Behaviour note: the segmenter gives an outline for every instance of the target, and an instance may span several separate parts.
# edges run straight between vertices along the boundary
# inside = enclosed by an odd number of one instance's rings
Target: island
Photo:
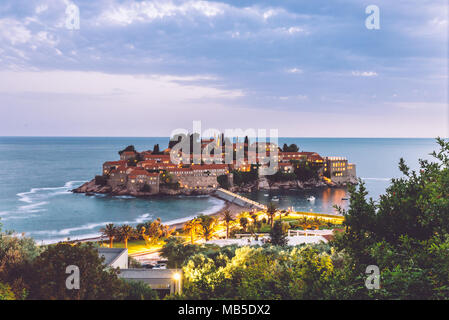
[[[251,158],[251,151],[254,146],[246,136],[244,142],[231,143],[234,154],[233,161],[229,163],[217,163],[207,164],[202,161],[196,164],[191,162],[176,164],[172,162],[170,153],[175,145],[170,141],[168,148],[161,151],[157,143],[152,150],[138,152],[133,145],[119,151],[120,159],[115,161],[108,161],[103,164],[102,173],[90,181],[73,190],[74,193],[124,195],[140,197],[159,195],[205,195],[214,193],[219,187],[233,192],[250,192],[256,190],[277,190],[306,189],[324,187],[339,187],[351,184],[357,184],[356,165],[348,162],[347,158],[342,157],[328,156],[323,157],[316,152],[299,151],[298,147],[294,144],[289,145],[284,144],[282,148],[272,143],[266,143],[266,156],[276,153],[276,173],[269,175],[260,174],[263,166],[260,155]],[[214,143],[219,144],[219,150],[225,153],[225,143],[213,138],[208,139],[200,139],[201,150]],[[237,160],[236,154],[240,149],[244,159]],[[248,159],[256,159],[255,163]]]

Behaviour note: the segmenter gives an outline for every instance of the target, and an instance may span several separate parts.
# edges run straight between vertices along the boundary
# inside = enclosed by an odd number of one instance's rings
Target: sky
[[[201,121],[203,129],[278,129],[280,137],[449,137],[448,95],[448,0],[327,0],[217,1],[179,0],[143,1],[127,0],[2,0],[0,7],[0,136],[169,136],[172,130],[180,128],[192,130],[192,121]],[[368,29],[365,22],[370,15],[365,12],[368,5],[377,5],[379,9],[379,29]],[[79,28],[73,16],[73,8],[79,9]]]

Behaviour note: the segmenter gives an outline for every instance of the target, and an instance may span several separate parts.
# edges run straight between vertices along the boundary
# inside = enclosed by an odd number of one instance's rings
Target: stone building
[[[328,177],[332,182],[339,183],[355,182],[357,178],[356,173],[356,165],[352,163],[349,163],[347,159],[343,157],[326,157],[324,165],[324,175]]]
[[[116,169],[121,166],[126,166],[127,162],[126,160],[121,160],[119,161],[108,161],[103,164],[103,175],[108,175],[112,169]]]
[[[121,153],[120,158],[122,160],[129,161],[127,160],[135,159],[137,155],[138,154],[134,151],[125,151]]]
[[[139,168],[135,168],[128,174],[128,178],[126,186],[129,191],[134,192],[147,192],[153,194],[159,193],[159,173],[151,173],[143,169]]]

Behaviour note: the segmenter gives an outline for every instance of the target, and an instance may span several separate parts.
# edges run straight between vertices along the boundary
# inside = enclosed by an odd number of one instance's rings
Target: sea
[[[224,201],[208,196],[197,196],[157,197],[145,199],[128,196],[119,196],[74,194],[69,191],[101,173],[103,161],[119,159],[118,151],[132,144],[140,151],[152,149],[155,144],[159,144],[161,148],[167,147],[168,141],[167,137],[16,137],[0,137],[0,222],[3,231],[10,230],[33,238],[39,243],[50,243],[68,239],[78,239],[98,236],[100,228],[109,223],[134,225],[160,217],[164,223],[185,221],[200,214],[207,214],[216,212],[224,206]],[[412,169],[418,168],[418,159],[431,159],[430,153],[438,147],[434,139],[404,138],[279,138],[279,145],[296,143],[302,151],[314,151],[324,156],[338,156],[345,157],[357,166],[357,174],[365,183],[371,197],[376,200],[384,193],[392,178],[401,177],[397,164],[402,156]],[[336,213],[335,204],[345,209],[348,205],[346,188],[323,188],[303,191],[290,190],[282,192],[256,192],[244,195],[263,203],[267,203],[274,200],[280,208],[292,208],[298,211],[329,213]],[[314,202],[306,200],[311,196],[315,196]]]

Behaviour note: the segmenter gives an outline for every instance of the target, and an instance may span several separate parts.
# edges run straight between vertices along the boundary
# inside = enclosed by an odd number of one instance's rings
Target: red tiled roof
[[[227,169],[228,165],[226,164],[204,164],[202,165],[192,165],[192,168],[198,170],[206,170],[223,169]]]
[[[125,160],[121,160],[117,161],[108,161],[103,164],[105,165],[123,165],[127,163],[127,161]]]
[[[136,178],[138,176],[142,175],[146,176],[153,177],[160,175],[157,173],[151,173],[143,169],[140,169],[138,168],[131,171],[129,177],[132,178]]]

